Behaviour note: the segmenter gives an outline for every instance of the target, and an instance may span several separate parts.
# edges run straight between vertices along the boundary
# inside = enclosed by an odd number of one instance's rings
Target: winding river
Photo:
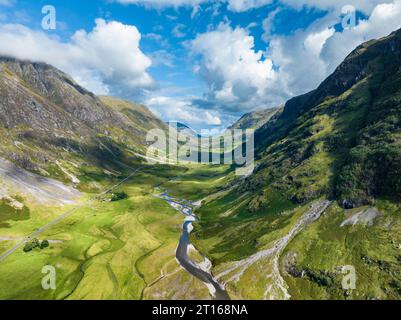
[[[192,245],[190,241],[190,234],[193,229],[193,222],[197,220],[192,208],[192,207],[183,203],[187,201],[177,201],[166,192],[158,196],[158,197],[169,203],[171,207],[183,214],[186,217],[183,226],[183,231],[176,252],[176,257],[181,266],[192,275],[207,285],[211,294],[215,300],[230,300],[229,295],[213,276],[211,272],[202,268],[190,259],[188,252]]]

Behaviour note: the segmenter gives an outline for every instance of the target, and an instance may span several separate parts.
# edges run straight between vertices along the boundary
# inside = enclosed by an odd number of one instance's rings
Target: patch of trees
[[[291,266],[288,271],[288,272],[292,277],[299,278],[303,278],[307,279],[312,282],[313,282],[322,287],[330,287],[336,284],[335,279],[335,275],[324,271],[315,271],[311,269],[307,268],[302,268],[295,266]]]
[[[50,245],[48,240],[39,241],[39,240],[35,238],[30,241],[26,243],[23,249],[24,252],[29,252],[37,248],[41,249],[41,250],[46,248]]]
[[[351,150],[348,162],[342,169],[339,175],[337,183],[337,192],[341,204],[347,208],[359,207],[371,203],[374,197],[385,196],[399,198],[401,194],[401,148],[395,144],[387,144],[383,143],[381,146],[377,146],[370,148],[366,146],[359,146]]]
[[[128,198],[128,194],[123,191],[122,192],[118,192],[112,193],[110,201],[113,202],[114,202],[126,199]]]

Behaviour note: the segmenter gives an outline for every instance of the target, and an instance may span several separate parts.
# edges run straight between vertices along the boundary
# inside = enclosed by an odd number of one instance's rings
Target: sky
[[[72,76],[78,83],[97,94],[116,96],[146,105],[165,121],[181,121],[197,130],[213,134],[220,132],[245,113],[282,105],[289,99],[314,89],[328,76],[355,47],[368,40],[385,36],[401,27],[401,0],[169,0],[93,0],[87,1],[69,0],[0,0],[0,54],[51,64]],[[55,10],[55,29],[48,28],[49,16],[45,6],[51,5]]]

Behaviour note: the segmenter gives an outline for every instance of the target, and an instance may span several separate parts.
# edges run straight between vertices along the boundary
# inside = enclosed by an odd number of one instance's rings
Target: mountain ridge
[[[308,121],[307,115],[312,118],[316,113],[329,117],[336,116],[346,109],[341,109],[341,105],[352,103],[340,101],[342,98],[346,99],[357,90],[365,90],[362,98],[366,101],[360,105],[359,112],[365,112],[358,124],[361,130],[369,124],[367,122],[370,116],[372,122],[372,111],[377,100],[375,95],[385,95],[377,88],[386,86],[388,82],[386,78],[391,74],[399,81],[397,74],[401,67],[400,63],[401,57],[401,29],[382,39],[366,42],[354,50],[335,71],[315,90],[290,100],[286,104],[282,113],[278,118],[274,118],[256,132],[258,154],[260,158],[266,158],[269,152],[273,151],[271,146],[285,137],[294,133]],[[338,197],[347,206],[357,206],[368,202],[367,197],[357,199],[352,196],[346,196],[336,187],[333,197]],[[345,128],[341,134],[352,135],[355,140],[358,133],[353,133]],[[308,148],[314,148],[311,144],[304,147],[304,151],[308,152]],[[371,109],[363,111],[367,105],[372,105]],[[397,114],[397,107],[393,106],[393,113]],[[311,134],[305,132],[304,140]],[[343,142],[352,143],[351,138]],[[292,152],[288,149],[287,155]],[[384,116],[387,112],[382,110]],[[367,195],[371,192],[366,190]],[[342,180],[346,180],[345,176]]]
[[[240,299],[357,299],[399,299],[401,285],[399,255],[399,233],[401,205],[401,29],[386,37],[365,43],[354,50],[317,89],[288,101],[282,113],[273,117],[255,133],[256,155],[256,169],[252,175],[243,180],[228,184],[217,197],[206,198],[197,212],[200,218],[192,235],[194,245],[212,261],[217,278],[225,283],[230,296]],[[306,218],[305,213],[315,206],[329,200],[330,205],[296,236],[293,232]],[[346,265],[355,268],[358,279],[356,290],[343,290],[341,267]],[[287,244],[281,252],[273,254],[284,240]]]
[[[128,148],[136,153],[145,154],[147,146],[146,137],[147,131],[154,128],[166,130],[166,126],[144,106],[139,106],[129,102],[114,98],[98,97],[79,85],[69,76],[63,72],[47,64],[20,60],[8,57],[0,57],[0,129],[3,139],[0,149],[0,155],[25,169],[41,174],[55,172],[61,177],[68,178],[55,162],[59,160],[73,159],[107,167],[130,157],[124,150]]]
[[[272,108],[251,112],[244,115],[226,130],[240,129],[244,130],[245,129],[252,129],[256,130],[260,128],[264,125],[273,117],[278,113],[282,111],[283,107]]]

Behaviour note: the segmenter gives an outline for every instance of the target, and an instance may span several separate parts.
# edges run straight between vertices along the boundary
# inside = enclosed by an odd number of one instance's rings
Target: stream
[[[206,284],[215,300],[230,300],[229,295],[213,276],[210,271],[205,268],[203,268],[191,260],[188,253],[192,245],[190,241],[190,235],[193,229],[193,222],[197,220],[192,208],[188,205],[184,204],[185,200],[178,201],[169,196],[167,192],[165,192],[157,197],[167,202],[173,208],[181,213],[186,217],[183,226],[183,231],[176,252],[176,257],[181,266],[192,275]]]

